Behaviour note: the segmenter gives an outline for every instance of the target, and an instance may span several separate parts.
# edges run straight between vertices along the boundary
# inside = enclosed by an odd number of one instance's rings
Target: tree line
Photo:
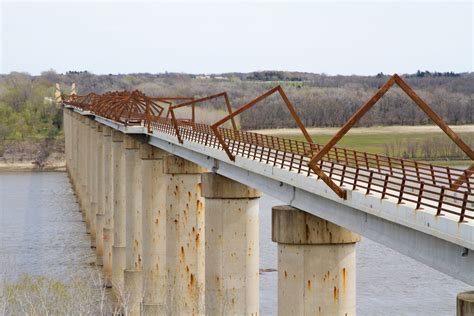
[[[46,71],[37,77],[24,73],[12,73],[0,76],[0,139],[13,139],[57,137],[61,132],[61,111],[52,101],[54,97],[54,83],[60,83],[65,93],[69,93],[68,87],[75,81],[79,95],[91,92],[100,93],[112,90],[131,90],[138,89],[149,95],[158,96],[189,96],[200,97],[224,91],[228,92],[234,109],[244,104],[278,84],[282,86],[307,127],[331,127],[340,126],[388,80],[389,76],[382,73],[372,76],[332,76],[310,73],[269,71],[246,73],[231,73],[206,75],[173,73],[152,74],[148,73],[98,75],[85,71],[73,71],[62,74],[51,71]],[[474,73],[463,73],[419,71],[413,74],[401,75],[429,105],[444,119],[450,124],[474,124]],[[415,125],[430,124],[429,120],[399,88],[392,88],[360,122],[359,126],[386,125]],[[244,129],[297,127],[279,96],[273,95],[241,115],[240,125]],[[224,105],[220,100],[200,105],[205,108],[223,109]]]

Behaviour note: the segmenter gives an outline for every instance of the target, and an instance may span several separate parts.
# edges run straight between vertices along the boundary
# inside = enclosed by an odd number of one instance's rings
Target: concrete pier
[[[118,299],[123,299],[124,281],[126,236],[125,229],[125,184],[126,180],[125,176],[124,155],[124,150],[125,152],[123,141],[124,136],[121,132],[113,130],[112,133],[112,158],[113,170],[112,181],[113,217],[113,236],[112,259],[112,286]]]
[[[96,225],[97,203],[97,161],[96,157],[97,149],[97,137],[96,133],[97,127],[97,122],[90,120],[89,124],[88,143],[85,145],[89,147],[88,154],[88,182],[90,203],[89,214],[89,222],[91,242],[91,247],[94,248],[96,247]]]
[[[272,240],[278,243],[278,315],[356,315],[356,278],[355,243],[361,240],[359,236],[343,228],[305,212],[289,206],[275,206],[272,210]]]
[[[64,139],[65,153],[66,167],[66,171],[68,175],[72,182],[74,181],[74,177],[72,173],[72,159],[71,155],[72,155],[71,141],[72,129],[71,112],[68,110],[63,109],[63,121]],[[74,188],[74,184],[73,182],[73,186]]]
[[[201,195],[201,173],[205,172],[205,169],[191,162],[175,156],[166,156],[164,160],[165,164],[164,171],[166,175],[167,195],[166,209],[167,215],[167,249],[168,287],[167,313],[174,315],[201,315],[205,314],[204,297],[204,226],[204,205]]]
[[[142,188],[143,236],[143,315],[166,315],[166,301],[168,285],[166,249],[166,185],[165,176],[163,172],[163,158],[167,153],[155,147],[143,143],[140,148]]]
[[[105,126],[103,128],[103,171],[104,199],[103,203],[104,211],[103,240],[103,269],[105,285],[108,287],[112,287],[112,258],[113,236],[113,183],[112,179],[113,173],[112,146],[112,131],[109,127]]]
[[[79,207],[81,213],[84,221],[85,217],[83,205],[83,194],[84,196],[82,184],[83,180],[84,173],[82,166],[83,162],[82,160],[83,154],[81,145],[82,143],[82,131],[83,129],[82,116],[74,112],[74,119],[75,117],[73,133],[74,141],[74,149],[76,154],[73,160],[73,163],[75,167],[76,171],[75,185],[76,195],[78,199]]]
[[[90,234],[90,208],[91,204],[89,180],[90,170],[90,159],[89,155],[90,149],[89,143],[90,125],[89,126],[90,120],[86,117],[81,117],[83,122],[82,127],[81,146],[82,158],[81,156],[83,174],[82,181],[82,190],[83,194],[82,203],[84,218],[86,225],[86,232]]]
[[[103,148],[103,127],[101,124],[97,124],[96,135],[96,152],[95,156],[96,162],[96,184],[95,182],[97,198],[96,219],[96,265],[101,266],[103,265],[103,243],[103,232],[105,211],[104,208],[104,176],[103,169],[104,171]]]
[[[468,292],[464,292],[457,295],[457,316],[473,316],[474,314],[474,291],[470,291]]]
[[[216,174],[206,173],[202,175],[202,195],[205,199],[205,234],[206,238],[205,269],[206,280],[205,287],[205,297],[206,315],[258,315],[259,311],[259,218],[258,213],[260,192],[232,180]]]
[[[80,211],[84,221],[85,219],[85,214],[83,204],[83,198],[84,196],[82,183],[84,174],[83,173],[83,160],[82,162],[83,155],[82,146],[81,148],[82,141],[83,129],[82,116],[76,113],[73,114],[74,119],[74,123],[73,134],[74,144],[73,146],[75,153],[73,157],[73,163],[75,171],[75,191]]]
[[[142,248],[143,244],[142,231],[142,190],[141,173],[140,144],[137,140],[130,136],[125,136],[124,140],[125,150],[125,177],[126,181],[125,188],[125,201],[126,221],[125,225],[126,229],[126,262],[124,274],[124,280],[125,294],[127,297],[128,313],[131,315],[140,315],[143,290],[142,263]]]

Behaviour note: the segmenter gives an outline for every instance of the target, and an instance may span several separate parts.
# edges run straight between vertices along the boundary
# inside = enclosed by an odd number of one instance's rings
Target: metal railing
[[[101,95],[91,94],[84,96],[75,96],[63,103],[83,111],[87,111],[123,124],[146,127],[149,133],[160,132],[176,137],[180,143],[188,141],[225,151],[231,160],[236,156],[257,161],[292,172],[321,179],[340,196],[346,189],[362,191],[366,194],[376,195],[383,199],[393,199],[397,204],[412,203],[415,209],[431,209],[438,216],[450,214],[458,217],[459,223],[474,218],[474,168],[463,169],[368,153],[335,146],[314,144],[310,138],[290,102],[281,87],[277,87],[232,112],[226,92],[208,97],[197,99],[185,97],[148,97],[139,91],[127,92],[111,92]],[[279,92],[286,105],[308,141],[306,142],[239,130],[235,127],[235,121],[232,129],[220,127],[227,120],[233,120],[235,116],[241,113],[275,92]],[[214,98],[224,95],[229,115],[212,125],[196,123],[194,113],[191,120],[178,120],[173,114],[174,109]],[[168,111],[165,117],[163,106],[168,106]],[[172,103],[179,100],[188,102],[178,104]],[[470,147],[464,149],[469,153]],[[401,80],[396,77],[392,81]]]

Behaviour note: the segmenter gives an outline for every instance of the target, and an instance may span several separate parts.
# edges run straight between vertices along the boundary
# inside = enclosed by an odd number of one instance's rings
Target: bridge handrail
[[[379,194],[381,199],[394,198],[400,203],[414,203],[417,210],[423,207],[434,209],[437,215],[451,214],[458,216],[460,222],[474,218],[474,198],[472,189],[474,185],[474,171],[451,167],[363,152],[335,146],[329,149],[318,163],[318,168],[322,170],[324,177],[328,175],[331,182],[350,187],[354,190],[365,190],[366,194]],[[77,96],[63,103],[82,111],[86,111],[127,125],[147,127],[148,132],[158,131],[177,137],[179,141],[185,140],[199,143],[209,147],[225,150],[232,155],[236,155],[268,164],[293,172],[321,177],[308,165],[314,154],[321,151],[323,145],[279,137],[221,127],[217,127],[217,136],[213,126],[200,123],[190,122],[161,116],[163,110],[162,106],[152,107],[157,100],[147,97],[139,92],[112,92],[100,96],[92,94],[84,96]]]
[[[366,190],[366,194],[380,193],[382,199],[389,197],[397,198],[397,203],[409,202],[416,204],[416,209],[426,207],[435,209],[438,216],[447,213],[459,216],[459,222],[474,218],[474,195],[466,188],[462,190],[452,189],[448,186],[443,186],[436,182],[432,183],[420,181],[417,177],[408,177],[403,175],[400,170],[392,166],[392,173],[384,173],[369,166],[364,168],[351,166],[337,161],[323,159],[320,163],[321,168],[335,181],[345,185],[352,186],[352,190],[359,189]],[[311,155],[300,150],[306,148],[311,148],[308,143],[249,132],[235,131],[228,129],[220,128],[221,135],[228,135],[239,134],[238,139],[225,138],[232,153],[244,157],[287,169],[299,173],[318,176],[307,165]],[[197,123],[192,126],[179,124],[181,137],[186,140],[196,142],[212,148],[223,149],[213,132],[211,126],[204,124]],[[160,117],[152,123],[152,129],[172,135],[176,134],[171,121]],[[272,144],[287,144],[297,150],[290,152]],[[249,139],[260,140],[253,142],[248,142]]]

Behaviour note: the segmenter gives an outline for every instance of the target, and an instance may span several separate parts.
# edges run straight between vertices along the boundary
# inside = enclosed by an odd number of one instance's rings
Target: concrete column
[[[97,204],[96,215],[96,265],[101,266],[103,265],[103,251],[104,247],[103,234],[105,212],[104,207],[105,203],[104,202],[105,197],[104,194],[104,176],[103,169],[104,171],[103,162],[103,127],[101,124],[97,124],[96,135],[96,152],[95,156],[96,164],[96,180],[95,187]]]
[[[72,147],[73,163],[74,185],[76,199],[80,206],[81,185],[80,182],[80,174],[79,167],[80,153],[78,149],[79,147],[78,142],[79,144],[80,130],[80,122],[75,112],[71,111],[72,119],[73,123],[72,128]],[[82,213],[81,207],[79,207],[79,208]]]
[[[79,198],[79,205],[80,203],[80,199],[82,186],[81,185],[80,163],[81,155],[80,140],[81,134],[82,124],[78,115],[78,114],[73,112],[74,122],[74,158],[74,166],[76,182],[76,191],[77,195]]]
[[[166,215],[167,219],[166,245],[168,276],[168,287],[167,314],[178,315],[201,315],[205,314],[204,291],[204,233],[204,204],[201,195],[201,173],[207,170],[191,162],[175,156],[168,156],[164,158],[164,171],[166,175],[167,189]]]
[[[78,164],[79,154],[77,150],[77,143],[79,135],[78,130],[78,125],[79,123],[75,114],[72,110],[71,113],[71,159],[72,175],[74,179],[74,192],[76,196],[76,199],[79,203],[79,197],[80,191],[79,184],[78,167],[77,169]]]
[[[167,290],[166,249],[166,185],[165,176],[163,172],[163,158],[167,153],[155,147],[143,143],[140,148],[141,164],[142,192],[143,228],[143,277],[144,281],[143,294],[143,315],[166,315],[166,300]]]
[[[79,145],[81,134],[80,130],[81,128],[81,123],[80,118],[79,118],[77,113],[73,112],[74,122],[74,126],[73,130],[74,140],[73,148],[74,154],[74,165],[77,196],[80,196],[81,185],[80,184],[80,170],[79,170],[81,154],[80,151],[80,145]]]
[[[97,203],[97,161],[96,157],[97,151],[97,138],[96,134],[97,124],[96,122],[91,120],[89,123],[90,125],[88,146],[90,147],[88,153],[89,158],[88,165],[89,172],[88,173],[88,179],[90,206],[89,218],[90,226],[91,247],[94,248],[96,247],[96,225]]]
[[[124,151],[123,140],[124,136],[120,131],[112,130],[112,156],[113,170],[112,181],[113,185],[112,189],[113,207],[113,238],[112,261],[112,284],[115,293],[118,299],[123,299],[125,260],[126,235],[125,228],[125,180]]]
[[[125,176],[126,180],[125,191],[126,221],[126,267],[124,273],[124,280],[125,292],[128,298],[128,311],[130,315],[140,315],[143,290],[142,261],[142,207],[141,174],[140,143],[131,136],[125,136],[124,142],[125,146]]]
[[[457,316],[470,316],[474,315],[474,291],[470,291],[468,292],[464,292],[457,295]]]
[[[90,130],[90,120],[86,117],[81,117],[83,122],[83,128],[81,140],[82,158],[82,167],[83,171],[82,182],[82,202],[84,218],[86,225],[86,229],[87,233],[90,233],[90,199],[89,192],[90,190],[89,183],[90,175],[89,177],[90,169],[90,164],[91,164],[89,155],[90,149],[90,143],[89,145],[90,137],[89,138]]]
[[[66,126],[65,129],[65,140],[68,139],[68,143],[66,147],[66,164],[67,170],[74,190],[76,193],[76,176],[74,168],[75,159],[76,159],[74,146],[75,134],[74,135],[75,122],[74,113],[68,109],[63,108],[63,111],[67,111],[67,118],[69,126],[66,133]]]
[[[112,147],[112,129],[104,125],[103,130],[103,166],[104,192],[103,190],[104,198],[104,216],[103,239],[103,268],[105,284],[108,288],[112,286],[112,257],[113,235],[113,184],[112,180],[113,172]]]
[[[206,173],[202,175],[202,195],[205,199],[205,234],[206,238],[205,247],[205,297],[206,315],[259,315],[259,218],[258,213],[260,192],[232,180],[216,174]]]
[[[66,124],[64,127],[65,140],[66,160],[66,165],[67,171],[71,180],[72,180],[73,185],[74,185],[73,162],[73,150],[72,146],[73,140],[73,127],[74,121],[72,116],[72,112],[68,109],[63,108],[63,113],[65,112],[64,116],[66,119],[64,124]]]
[[[356,276],[355,243],[361,240],[359,236],[341,227],[302,211],[289,206],[275,206],[272,210],[272,240],[278,243],[278,315],[356,315]]]
[[[68,174],[70,179],[72,180],[71,172],[70,169],[71,163],[70,156],[71,158],[70,139],[71,133],[70,129],[71,125],[70,116],[69,110],[65,108],[62,108],[63,114],[63,128],[64,136],[65,152],[66,166],[66,170]]]
[[[72,173],[72,164],[71,141],[72,132],[71,134],[72,123],[70,110],[66,109],[67,108],[62,108],[63,114],[63,128],[64,138],[65,150],[66,170],[67,172],[70,180],[74,188],[74,181]]]

